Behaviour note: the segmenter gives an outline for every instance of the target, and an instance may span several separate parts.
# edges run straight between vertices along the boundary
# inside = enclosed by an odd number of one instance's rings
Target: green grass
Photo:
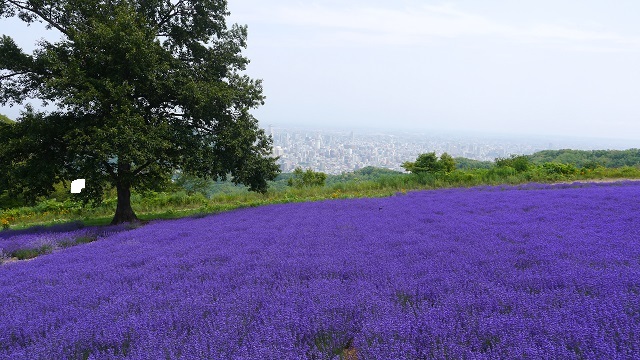
[[[21,249],[17,250],[10,254],[11,257],[15,257],[19,260],[31,259],[43,254],[47,254],[53,251],[52,246],[48,245],[44,245],[38,248],[26,249]]]
[[[271,189],[265,194],[242,191],[231,193],[217,193],[210,198],[198,193],[190,195],[184,192],[132,194],[132,206],[140,220],[171,219],[196,215],[218,213],[239,208],[260,206],[270,204],[315,201],[329,199],[375,197],[385,197],[401,192],[444,188],[507,184],[514,185],[530,182],[548,183],[616,179],[640,179],[640,169],[635,167],[583,169],[575,169],[575,173],[569,174],[554,173],[554,168],[535,166],[525,172],[517,172],[511,168],[501,168],[466,170],[457,170],[448,174],[395,174],[385,175],[373,180],[351,180],[326,186],[298,188]],[[38,225],[49,225],[73,221],[81,221],[87,226],[109,225],[115,211],[116,197],[110,196],[98,207],[84,207],[67,199],[63,201],[52,199],[44,200],[31,207],[16,207],[0,211],[0,220],[7,219],[12,229],[17,229]]]
[[[34,248],[25,248],[19,249],[0,257],[0,265],[9,259],[24,260],[32,259],[41,255],[49,254],[59,249],[63,249],[96,241],[98,239],[98,235],[91,235],[81,236],[60,241],[55,245],[47,244]]]

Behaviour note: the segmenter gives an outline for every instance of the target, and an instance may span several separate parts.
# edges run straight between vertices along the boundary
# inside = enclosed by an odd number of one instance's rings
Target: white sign
[[[80,193],[83,188],[84,190],[85,186],[85,179],[77,179],[71,182],[71,193]]]

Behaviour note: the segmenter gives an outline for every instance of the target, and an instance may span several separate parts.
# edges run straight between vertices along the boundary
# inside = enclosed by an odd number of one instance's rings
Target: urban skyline
[[[444,133],[435,131],[364,129],[353,130],[334,128],[321,128],[266,125],[265,131],[273,137],[273,156],[279,156],[278,164],[283,172],[291,172],[297,167],[319,171],[332,175],[355,171],[368,166],[404,171],[401,165],[406,161],[414,161],[419,154],[435,151],[439,155],[445,152],[455,157],[461,157],[483,161],[490,161],[515,154],[530,154],[544,150],[572,149],[579,150],[614,149],[625,149],[634,147],[632,142],[613,139],[603,139],[560,137],[541,137],[517,135],[470,133]]]

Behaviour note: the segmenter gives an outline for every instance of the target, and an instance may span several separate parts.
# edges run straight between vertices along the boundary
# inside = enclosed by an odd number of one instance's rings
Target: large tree
[[[45,112],[35,111],[28,105],[16,124],[0,127],[0,185],[31,198],[49,193],[56,182],[84,177],[87,187],[83,192],[92,199],[101,199],[105,188],[110,184],[117,189],[118,201],[113,223],[137,221],[130,202],[131,189],[152,189],[167,181],[176,170],[202,177],[226,179],[229,174],[234,182],[247,185],[254,191],[266,191],[267,181],[277,176],[278,168],[270,154],[272,142],[249,111],[264,103],[261,82],[242,74],[249,60],[240,53],[246,46],[247,26],[226,26],[227,5],[225,0],[3,0],[0,4],[0,17],[18,17],[27,23],[42,22],[51,30],[61,34],[58,42],[40,41],[32,54],[26,54],[9,36],[3,35],[0,41],[0,103],[14,105],[36,98],[56,105],[56,110]]]

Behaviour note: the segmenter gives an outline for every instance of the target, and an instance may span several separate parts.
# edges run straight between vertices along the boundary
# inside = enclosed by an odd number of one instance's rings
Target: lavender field
[[[42,252],[49,252],[76,245],[97,240],[99,238],[111,235],[121,231],[125,231],[129,226],[125,224],[110,226],[101,226],[85,227],[80,222],[61,224],[47,227],[41,226],[35,226],[24,230],[0,231],[0,265],[4,262],[10,260],[13,255],[20,251],[25,251],[34,250],[36,254]]]
[[[640,358],[640,182],[608,184],[536,185],[410,192],[388,198],[343,200],[263,206],[198,218],[155,222],[138,229],[114,233],[87,244],[72,247],[30,260],[0,265],[0,359],[316,359],[501,359],[505,358],[620,359]]]

